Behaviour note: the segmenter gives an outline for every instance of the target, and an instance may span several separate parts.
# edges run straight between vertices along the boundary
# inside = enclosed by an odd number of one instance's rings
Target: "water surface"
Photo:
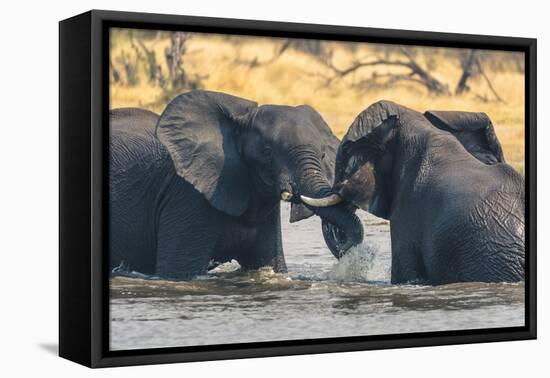
[[[315,217],[293,224],[288,223],[290,209],[285,205],[282,210],[283,241],[288,270],[288,274],[277,274],[269,269],[240,273],[237,263],[223,265],[209,274],[191,281],[180,282],[132,277],[115,277],[111,279],[110,322],[110,345],[112,350],[317,338],[520,326],[524,326],[524,283],[504,284],[464,283],[438,286],[394,285],[389,284],[391,263],[389,229],[387,222],[364,212],[358,212],[365,228],[365,241],[338,262],[328,250],[323,240],[319,218]]]

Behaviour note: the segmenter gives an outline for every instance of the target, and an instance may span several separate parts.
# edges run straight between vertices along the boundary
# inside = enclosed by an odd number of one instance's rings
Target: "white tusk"
[[[308,205],[315,207],[327,207],[336,205],[342,202],[343,201],[341,197],[337,194],[334,193],[324,198],[312,198],[301,195],[300,196],[301,200]]]
[[[287,202],[291,200],[293,196],[292,192],[284,191],[282,192],[281,193],[281,200]]]

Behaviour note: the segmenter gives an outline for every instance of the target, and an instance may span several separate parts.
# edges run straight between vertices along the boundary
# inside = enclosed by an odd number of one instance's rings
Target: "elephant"
[[[391,242],[391,282],[396,284],[411,283],[424,283],[434,285],[461,282],[514,282],[524,280],[525,248],[525,198],[523,177],[506,162],[492,123],[485,113],[457,111],[429,111],[421,113],[390,101],[382,100],[371,105],[357,116],[339,146],[336,159],[334,192],[348,203],[389,221]]]
[[[179,95],[168,104],[160,116],[148,111],[134,108],[115,109],[110,112],[110,268],[117,270],[125,269],[169,279],[186,280],[205,274],[216,264],[236,259],[244,271],[270,266],[276,272],[286,272],[281,235],[280,202],[291,202],[290,222],[295,222],[316,215],[342,234],[337,247],[344,250],[363,241],[363,228],[353,209],[345,204],[316,208],[316,204],[333,201],[337,197],[332,191],[335,157],[339,142],[319,113],[309,106],[259,105],[252,101],[219,92],[194,90]]]

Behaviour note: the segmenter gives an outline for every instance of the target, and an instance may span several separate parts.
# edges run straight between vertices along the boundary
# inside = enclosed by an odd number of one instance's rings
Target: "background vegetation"
[[[319,111],[339,138],[343,136],[354,119],[365,107],[380,99],[392,100],[417,110],[461,110],[486,112],[491,118],[503,147],[506,159],[515,168],[523,174],[524,156],[524,54],[510,52],[405,46],[223,35],[119,29],[112,29],[111,35],[110,74],[111,86],[110,107],[141,107],[160,113],[171,99],[183,91],[199,88],[225,92],[259,102],[290,105],[309,104]]]

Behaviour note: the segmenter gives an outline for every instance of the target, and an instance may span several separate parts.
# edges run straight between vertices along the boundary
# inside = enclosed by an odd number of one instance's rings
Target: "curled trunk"
[[[301,177],[299,188],[301,200],[306,206],[322,219],[322,229],[324,238],[327,245],[335,257],[339,258],[345,254],[350,248],[361,243],[363,239],[363,227],[353,208],[344,203],[340,203],[341,199],[332,189],[327,179],[323,174],[318,160],[312,154],[303,154],[302,156],[298,177]]]
[[[325,242],[335,257],[340,258],[352,247],[361,243],[364,235],[362,225],[357,215],[351,210],[344,205],[339,205],[333,207],[316,209],[316,213],[322,218],[322,230]]]

